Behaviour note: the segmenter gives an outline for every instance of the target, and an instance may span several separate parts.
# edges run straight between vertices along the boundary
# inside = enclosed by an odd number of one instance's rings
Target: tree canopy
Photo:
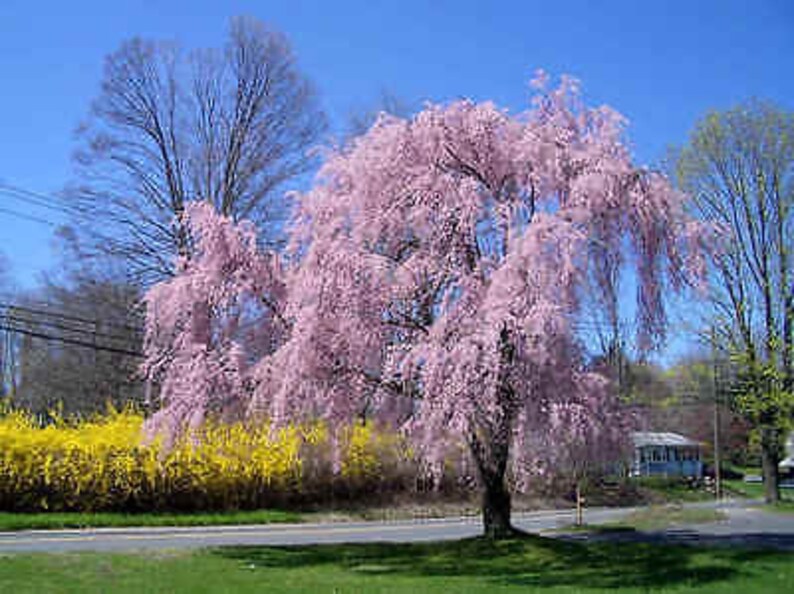
[[[733,359],[738,369],[737,381],[733,387],[734,403],[753,427],[761,444],[767,499],[771,501],[778,499],[777,468],[794,411],[794,238],[794,115],[768,103],[753,101],[725,111],[708,113],[697,125],[689,141],[677,154],[676,167],[679,184],[691,197],[691,209],[695,215],[716,225],[719,231],[718,249],[710,251],[709,265],[712,271],[711,302],[714,307],[714,326],[719,345]]]

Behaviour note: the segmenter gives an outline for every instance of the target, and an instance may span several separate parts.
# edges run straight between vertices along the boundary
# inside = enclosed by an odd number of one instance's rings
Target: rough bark
[[[491,539],[499,539],[514,536],[518,532],[511,523],[511,496],[506,481],[510,450],[511,434],[516,408],[515,402],[516,397],[510,382],[511,367],[514,363],[515,352],[507,326],[501,329],[499,340],[501,357],[499,373],[498,399],[501,415],[482,429],[488,438],[483,441],[475,435],[470,436],[470,447],[478,469],[483,489],[482,505],[484,536]]]
[[[511,522],[511,497],[504,481],[504,477],[490,477],[489,481],[485,481],[482,503],[484,535],[488,538],[493,539],[506,538],[515,535],[516,531]]]

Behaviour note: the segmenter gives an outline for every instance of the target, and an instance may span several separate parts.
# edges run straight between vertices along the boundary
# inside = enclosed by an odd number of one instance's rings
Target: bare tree
[[[716,282],[712,296],[716,314],[716,330],[742,370],[735,389],[737,405],[757,433],[760,441],[767,501],[776,501],[779,496],[777,473],[787,427],[794,412],[794,368],[791,363],[794,352],[794,235],[794,115],[766,103],[751,102],[728,111],[709,113],[698,125],[689,142],[676,157],[677,176],[681,185],[692,197],[692,208],[703,218],[717,224],[720,244],[711,261]]]
[[[18,386],[13,398],[16,404],[39,414],[58,407],[66,414],[86,414],[103,411],[109,402],[119,407],[131,402],[143,404],[143,383],[138,371],[140,360],[136,354],[142,350],[142,312],[140,308],[140,288],[126,280],[124,273],[113,259],[92,260],[90,264],[75,257],[76,242],[67,230],[61,230],[59,249],[64,261],[53,273],[45,275],[40,288],[17,296],[10,302],[2,302],[3,324],[14,338],[15,372]]]
[[[73,283],[67,286],[49,284],[5,310],[5,320],[17,339],[16,353],[18,385],[14,398],[16,404],[37,413],[59,408],[66,414],[87,414],[104,411],[108,402],[120,407],[130,403],[143,404],[143,384],[137,372],[139,360],[135,353],[141,349],[142,336],[129,312],[139,297],[137,287],[115,282],[94,280]]]
[[[144,282],[170,275],[175,254],[190,255],[190,242],[180,221],[186,200],[209,200],[222,214],[253,219],[262,226],[265,237],[276,241],[284,211],[283,185],[310,170],[315,164],[310,151],[327,127],[314,88],[299,70],[286,37],[252,18],[233,18],[226,48],[183,52],[176,44],[132,39],[107,58],[100,93],[92,105],[88,121],[79,128],[80,149],[75,154],[78,183],[69,188],[64,197],[81,212],[77,222],[95,250],[123,257],[129,266]]]
[[[714,457],[715,464],[721,458],[739,466],[758,465],[759,448],[748,448],[749,426],[741,412],[732,407],[729,391],[735,381],[736,367],[720,353],[706,350],[694,350],[681,358],[664,372],[671,391],[661,406],[653,411],[652,430],[678,431],[695,440],[707,445]],[[715,452],[715,446],[719,446],[720,452]]]

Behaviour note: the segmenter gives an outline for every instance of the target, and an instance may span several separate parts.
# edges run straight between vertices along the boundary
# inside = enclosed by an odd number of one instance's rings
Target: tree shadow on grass
[[[379,543],[277,547],[231,547],[215,550],[214,554],[249,565],[285,569],[331,566],[362,575],[386,574],[416,577],[471,577],[503,584],[533,586],[576,586],[584,588],[660,588],[680,585],[695,586],[730,580],[757,572],[759,561],[791,560],[791,554],[773,550],[751,550],[733,547],[703,548],[642,543],[590,543],[566,542],[535,536],[525,536],[509,540],[494,542],[479,538],[447,542],[401,544]]]

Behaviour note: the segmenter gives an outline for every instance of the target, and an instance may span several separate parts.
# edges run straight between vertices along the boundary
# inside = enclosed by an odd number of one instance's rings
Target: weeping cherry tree
[[[154,287],[148,296],[147,375],[161,386],[162,409],[151,421],[152,430],[181,431],[210,412],[244,414],[274,425],[319,418],[337,431],[362,418],[403,430],[432,476],[439,476],[451,452],[464,448],[482,489],[484,532],[493,539],[511,535],[511,491],[526,486],[556,444],[625,436],[625,420],[601,413],[617,409],[607,379],[586,369],[578,323],[586,295],[605,289],[592,282],[602,265],[632,267],[636,275],[639,342],[647,349],[659,344],[665,334],[664,290],[681,291],[703,271],[701,228],[683,217],[683,198],[661,175],[634,166],[623,140],[624,119],[610,108],[586,108],[574,80],[566,78],[554,89],[541,74],[535,82],[538,92],[528,112],[515,116],[491,104],[466,101],[428,107],[410,120],[383,115],[366,134],[327,156],[314,188],[297,198],[289,250],[281,256],[259,252],[251,227],[237,225],[205,205],[189,208],[187,218],[199,252],[173,278]]]

